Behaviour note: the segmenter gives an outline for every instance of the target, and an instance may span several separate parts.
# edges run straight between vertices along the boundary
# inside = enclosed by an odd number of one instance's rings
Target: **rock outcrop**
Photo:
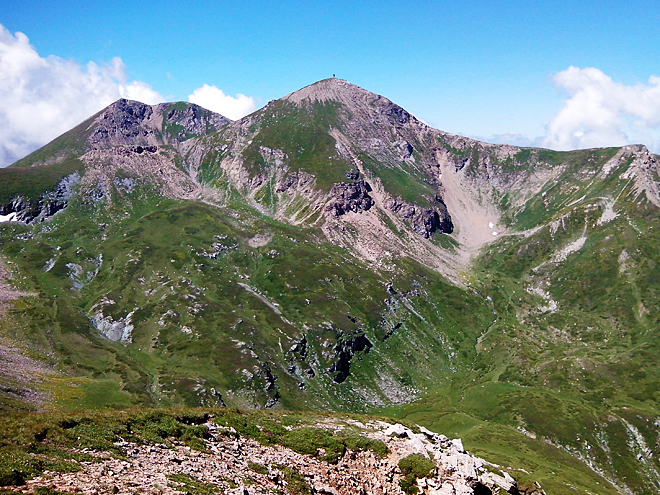
[[[331,199],[329,203],[326,207],[326,211],[332,212],[336,216],[344,215],[350,211],[354,212],[367,211],[375,204],[369,193],[372,190],[369,184],[363,180],[352,182],[353,183],[343,182],[334,184],[330,193]]]
[[[404,201],[400,198],[393,198],[387,201],[386,208],[395,213],[401,218],[410,222],[414,231],[423,237],[428,238],[438,231],[443,233],[452,234],[454,227],[446,206],[440,197],[437,195],[431,207],[424,208]]]
[[[95,118],[90,127],[92,131],[88,138],[91,149],[105,149],[117,146],[135,145],[150,146],[179,143],[196,136],[204,135],[211,131],[216,130],[232,121],[221,115],[214,113],[196,105],[187,103],[164,103],[152,106],[136,101],[121,99],[108,107]]]
[[[26,482],[24,486],[12,488],[21,493],[32,493],[40,486],[62,491],[91,494],[109,493],[122,494],[142,493],[168,495],[190,492],[192,486],[210,493],[220,490],[225,494],[245,495],[313,493],[331,495],[389,495],[405,494],[400,485],[403,476],[398,466],[401,459],[414,454],[428,458],[436,466],[427,477],[415,480],[420,494],[427,495],[476,495],[498,493],[518,494],[516,480],[497,466],[467,453],[459,439],[452,440],[420,427],[418,434],[401,425],[376,421],[365,424],[349,419],[343,423],[333,422],[316,426],[337,431],[343,429],[360,430],[366,438],[383,441],[389,450],[387,457],[381,458],[372,451],[347,451],[335,464],[279,446],[264,446],[253,440],[239,436],[235,430],[210,422],[205,425],[208,430],[205,452],[195,451],[176,441],[172,445],[120,442],[114,444],[124,452],[122,458],[112,457],[107,453],[83,451],[96,457],[96,462],[80,462],[80,471],[71,473],[49,473]]]
[[[76,172],[63,178],[54,190],[45,193],[35,200],[30,200],[18,195],[10,202],[0,206],[0,222],[12,221],[24,223],[31,223],[46,220],[65,208],[74,193],[74,189],[80,181],[80,175]]]
[[[339,342],[334,348],[336,360],[327,372],[332,373],[336,373],[332,379],[337,383],[341,383],[345,381],[350,372],[351,360],[356,353],[361,352],[367,353],[374,346],[364,334],[361,334]]]

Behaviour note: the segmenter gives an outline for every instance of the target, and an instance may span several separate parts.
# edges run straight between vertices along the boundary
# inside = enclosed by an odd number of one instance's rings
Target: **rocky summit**
[[[644,494],[660,491],[659,433],[660,281],[660,178],[657,157],[642,145],[563,152],[484,143],[433,129],[386,98],[332,77],[294,92],[235,122],[186,102],[151,106],[121,99],[32,154],[0,172],[0,250],[4,259],[0,353],[9,365],[0,366],[0,409],[18,415],[33,411],[190,407],[285,411],[302,410],[370,414],[387,424],[409,421],[455,439],[517,480],[519,493]],[[393,482],[390,493],[486,493],[512,489],[485,483],[448,491],[440,478],[407,479],[402,470],[402,484]],[[211,483],[203,471],[178,471],[189,483]],[[77,470],[95,478],[100,463]],[[76,475],[49,475],[73,484]],[[418,453],[425,459],[440,459],[428,450]],[[146,456],[139,442],[129,447]],[[267,490],[293,490],[276,484]],[[184,456],[174,449],[164,457]]]

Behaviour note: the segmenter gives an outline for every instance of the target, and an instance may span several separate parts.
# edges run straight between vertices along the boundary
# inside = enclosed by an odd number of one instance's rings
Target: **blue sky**
[[[282,1],[184,2],[117,1],[19,2],[4,0],[0,13],[6,41],[22,31],[34,51],[47,62],[78,65],[80,73],[89,72],[89,61],[109,70],[117,84],[139,82],[167,100],[187,100],[198,87],[213,86],[228,95],[245,94],[257,106],[332,74],[388,97],[433,126],[446,131],[496,141],[505,140],[564,148],[611,144],[618,145],[644,138],[649,146],[660,152],[656,131],[660,120],[660,96],[657,96],[658,119],[639,107],[656,105],[656,86],[648,77],[660,74],[660,6],[655,2],[542,2],[532,1],[480,2],[409,1],[307,2]],[[0,97],[14,86],[19,83],[0,76]],[[556,132],[554,141],[547,128],[552,121]],[[604,117],[607,129],[598,131]],[[124,64],[118,69],[116,56]],[[591,67],[599,72],[582,72]]]

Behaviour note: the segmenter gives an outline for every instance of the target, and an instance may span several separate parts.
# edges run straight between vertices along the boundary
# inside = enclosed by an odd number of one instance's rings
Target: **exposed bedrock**
[[[448,234],[453,232],[454,227],[446,206],[441,197],[437,196],[429,207],[423,207],[403,201],[400,197],[389,199],[384,206],[388,209],[404,220],[410,221],[413,230],[427,239],[437,231]]]
[[[11,221],[15,221],[25,223],[31,223],[45,220],[67,207],[68,203],[74,192],[74,188],[80,181],[80,177],[77,172],[63,178],[55,189],[44,193],[36,200],[31,200],[18,196],[5,204],[0,204],[0,222]]]
[[[358,181],[350,183],[347,182],[335,183],[331,190],[331,195],[332,199],[326,207],[327,211],[333,212],[335,216],[340,216],[350,212],[368,211],[375,203],[369,194],[372,190],[369,184],[363,180]]]
[[[354,355],[359,352],[368,353],[373,346],[371,342],[363,333],[354,337],[338,342],[334,348],[336,360],[327,372],[332,373],[338,373],[332,378],[337,383],[341,383],[345,381],[350,372],[351,361]]]

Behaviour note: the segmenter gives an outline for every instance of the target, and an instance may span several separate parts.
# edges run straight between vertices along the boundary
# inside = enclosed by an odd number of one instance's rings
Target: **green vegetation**
[[[291,495],[311,495],[313,492],[311,487],[303,475],[292,469],[286,466],[277,466],[282,471],[284,480],[287,484],[287,488]]]
[[[39,293],[41,297],[20,299],[13,308],[11,333],[34,352],[53,355],[57,365],[74,373],[70,388],[63,382],[43,384],[67,407],[124,407],[154,404],[200,406],[224,403],[236,407],[263,407],[270,399],[287,407],[319,408],[349,403],[354,411],[366,409],[358,391],[366,384],[378,393],[375,363],[381,362],[407,386],[445,380],[450,367],[467,371],[474,354],[473,345],[493,317],[480,297],[451,286],[437,274],[409,260],[400,260],[398,275],[379,274],[330,243],[319,243],[317,231],[296,229],[230,205],[244,220],[236,222],[222,210],[199,204],[185,204],[161,198],[134,200],[127,212],[123,203],[110,208],[74,202],[44,228],[0,224],[0,239],[5,254],[27,278],[19,280],[21,289]],[[363,333],[371,344],[384,342],[378,355],[361,349],[350,360],[347,379],[339,388],[328,387],[334,375],[326,373],[340,358],[339,351],[326,352]],[[100,310],[103,316],[118,322],[134,310],[131,343],[109,342],[89,321]],[[257,232],[266,232],[272,239],[264,247],[252,248],[245,242]],[[431,356],[417,351],[430,344],[439,350]],[[34,232],[28,242],[20,239],[26,232]],[[78,265],[82,274],[75,276],[71,266]],[[249,343],[254,354],[239,350]],[[305,346],[291,351],[305,337]],[[398,294],[387,293],[388,282]]]
[[[0,204],[6,204],[20,196],[28,201],[38,201],[43,194],[54,190],[63,178],[75,172],[81,171],[83,167],[83,163],[76,159],[70,159],[51,165],[46,165],[36,168],[26,168],[10,167],[0,169],[0,182],[3,186],[0,190]]]
[[[264,445],[280,445],[291,449],[298,453],[315,457],[330,463],[337,463],[347,451],[372,451],[379,456],[384,457],[390,452],[383,442],[369,439],[354,431],[338,433],[322,428],[305,426],[314,418],[313,414],[292,413],[284,414],[272,414],[261,412],[236,411],[235,413],[215,417],[218,424],[233,428],[242,436],[253,439]]]
[[[162,135],[166,138],[167,142],[178,142],[196,137],[199,135],[185,131],[185,127],[179,120],[184,113],[193,106],[196,113],[196,120],[201,121],[206,120],[206,126],[202,135],[210,134],[219,130],[215,127],[208,120],[214,113],[206,109],[186,102],[175,102],[167,106],[163,111],[163,120],[161,130]]]
[[[249,469],[259,474],[266,475],[268,474],[268,468],[262,464],[260,464],[249,461],[248,464]]]
[[[224,493],[221,489],[215,485],[203,483],[196,480],[187,474],[179,473],[178,474],[168,475],[168,479],[173,482],[168,485],[176,489],[185,488],[186,492],[192,495],[214,495]],[[232,481],[229,488],[235,488],[236,486]]]
[[[348,451],[369,450],[386,456],[386,447],[347,427],[341,434],[311,426],[307,415],[270,409],[370,412],[402,418],[462,439],[470,451],[510,469],[524,486],[538,480],[548,493],[563,494],[657,493],[660,488],[657,429],[660,394],[660,290],[660,225],[657,208],[627,174],[634,156],[607,165],[618,148],[561,152],[529,148],[503,155],[473,142],[427,137],[428,143],[410,138],[416,159],[403,162],[393,153],[354,150],[372,180],[379,179],[390,195],[421,206],[436,194],[436,173],[424,160],[441,151],[469,183],[479,184],[478,199],[498,203],[508,230],[459,273],[462,288],[406,256],[375,268],[348,249],[328,242],[309,197],[276,190],[279,185],[313,174],[317,190],[326,193],[355,167],[337,151],[331,129],[347,130],[348,110],[338,102],[273,102],[246,123],[247,140],[240,153],[249,174],[246,185],[232,184],[221,165],[231,150],[234,128],[225,128],[199,139],[210,151],[202,158],[198,177],[222,197],[222,207],[164,198],[143,180],[128,195],[110,195],[98,202],[74,198],[64,212],[39,225],[0,224],[0,249],[14,272],[16,287],[35,296],[8,303],[0,334],[29,357],[52,366],[58,374],[26,383],[10,373],[0,376],[0,406],[8,433],[0,445],[0,482],[13,483],[47,470],[75,470],[80,460],[59,447],[88,446],[119,454],[113,440],[119,437],[163,443],[178,441],[203,450],[205,412],[159,408],[209,407],[218,423],[267,445],[277,444],[335,463]],[[4,203],[19,195],[34,201],[83,165],[76,159],[86,142],[86,129],[79,127],[0,174]],[[9,411],[39,407],[20,398],[34,390],[54,412],[46,416],[5,416]],[[439,236],[431,241],[454,254],[462,249],[451,236]],[[183,130],[174,117],[163,124],[163,133],[177,137]],[[412,491],[417,460],[413,459],[402,488]],[[279,219],[310,213],[309,223],[289,225]],[[193,479],[179,479],[190,492],[209,489]],[[310,488],[305,481],[283,471],[302,494]],[[137,407],[156,409],[105,416],[106,411]],[[348,246],[356,233],[348,223],[340,234]],[[78,410],[69,424],[57,409]],[[538,189],[522,187],[541,176]],[[185,104],[173,104],[169,111],[183,112]],[[265,412],[237,412],[232,409],[269,409]],[[501,188],[486,199],[490,184]],[[177,157],[177,166],[186,167],[185,157]]]
[[[527,150],[515,160],[544,161],[563,168],[562,174],[509,219],[519,229],[539,227],[525,236],[504,237],[484,250],[474,265],[472,286],[488,300],[496,318],[480,340],[468,380],[457,380],[455,393],[434,392],[417,403],[388,409],[395,417],[404,417],[451,436],[460,437],[471,452],[498,464],[525,470],[513,473],[523,486],[538,480],[548,493],[618,493],[614,485],[639,493],[657,493],[660,481],[655,473],[660,465],[645,449],[657,446],[658,386],[660,376],[654,363],[660,356],[657,340],[657,300],[658,222],[657,209],[618,176],[630,166],[631,159],[621,161],[616,171],[604,177],[598,174],[618,150],[608,149],[563,153]],[[611,480],[610,484],[582,462],[588,458]],[[612,198],[617,198],[610,217],[604,215]]]
[[[405,493],[410,495],[418,493],[419,489],[416,485],[416,479],[428,477],[432,475],[436,465],[430,460],[419,454],[413,454],[401,459],[398,464],[404,478],[399,481],[400,487]]]
[[[430,178],[412,169],[409,165],[404,163],[390,164],[383,164],[378,162],[365,153],[360,153],[359,158],[363,163],[366,169],[370,171],[374,176],[379,178],[388,193],[395,197],[400,197],[405,201],[414,204],[418,204],[423,206],[428,205],[428,199],[433,199],[436,193],[433,187],[428,184]]]
[[[371,450],[384,457],[389,451],[382,442],[368,439],[353,427],[346,426],[339,435],[329,430],[308,425],[333,420],[332,424],[341,424],[342,418],[312,413],[295,413],[217,409],[158,409],[62,413],[7,414],[0,417],[0,486],[17,485],[46,471],[61,472],[74,472],[80,469],[80,462],[98,462],[100,458],[71,449],[88,449],[99,452],[107,452],[114,457],[123,458],[123,449],[116,443],[125,442],[171,446],[182,443],[200,451],[206,451],[204,440],[211,436],[205,423],[212,421],[228,429],[217,431],[217,435],[239,435],[257,440],[264,445],[281,445],[302,454],[310,455],[335,463],[348,451]],[[182,473],[168,478],[174,482],[182,484],[192,493],[216,493],[219,488],[199,482]],[[290,478],[301,494],[305,492],[307,484],[287,467],[283,471],[284,479]],[[250,470],[263,475],[268,473],[267,467],[261,464],[249,463]],[[225,480],[230,486],[235,487],[234,481]],[[232,427],[239,433],[230,433]]]
[[[262,147],[283,151],[288,156],[287,163],[292,173],[302,171],[315,175],[318,187],[328,190],[332,183],[346,181],[345,173],[351,169],[351,165],[338,155],[335,149],[335,139],[328,134],[329,128],[338,126],[338,112],[342,111],[341,104],[334,102],[314,102],[312,110],[300,107],[285,101],[276,101],[270,103],[261,113],[261,124],[255,137],[243,153],[245,164],[252,175],[266,172],[273,165],[267,162],[261,152]]]
[[[76,160],[89,149],[87,139],[90,134],[89,125],[99,114],[98,113],[79,125],[67,132],[20,160],[9,166],[9,168],[18,169],[18,168],[27,169],[34,167],[40,168],[45,166],[55,165],[59,163]]]
[[[233,204],[228,206],[240,216],[236,222],[222,211],[205,206],[149,197],[133,201],[128,215],[119,204],[109,209],[74,202],[44,230],[6,224],[0,226],[4,252],[28,278],[20,281],[20,288],[42,296],[18,300],[11,311],[15,321],[11,331],[34,352],[55,355],[60,367],[70,370],[72,377],[42,384],[63,406],[89,408],[157,405],[196,406],[223,403],[235,407],[261,407],[270,400],[287,408],[338,408],[339,404],[359,412],[368,408],[357,391],[365,386],[381,394],[377,383],[384,368],[401,386],[426,389],[424,403],[432,404],[433,413],[423,418],[414,415],[425,407],[419,403],[399,409],[417,423],[434,426],[439,417],[468,413],[483,425],[476,436],[469,430],[456,430],[470,448],[497,462],[501,455],[545,483],[544,476],[574,461],[559,452],[550,461],[529,464],[541,442],[534,442],[525,456],[510,456],[484,432],[502,430],[512,446],[519,441],[518,425],[576,447],[575,434],[601,416],[575,416],[575,429],[565,430],[561,422],[547,423],[547,410],[562,410],[555,402],[515,393],[532,366],[511,366],[526,355],[509,345],[509,338],[521,339],[524,334],[507,308],[514,290],[532,304],[534,297],[520,289],[520,255],[510,274],[491,280],[492,268],[484,270],[481,293],[493,296],[492,308],[482,296],[451,286],[437,274],[410,260],[398,260],[397,276],[377,274],[339,248],[316,241],[315,231],[291,228]],[[297,451],[335,461],[347,450],[373,449],[382,452],[384,445],[363,445],[364,437],[340,436],[305,428],[288,430],[276,422],[234,420],[231,424],[240,434],[265,442],[278,442]],[[90,325],[88,317],[102,298],[115,302],[103,306],[103,314],[117,321],[136,308],[131,343],[111,343]],[[352,357],[346,382],[333,385],[328,370],[338,358],[326,352],[363,333],[379,352],[358,352]],[[265,246],[253,249],[245,242],[257,232],[267,232],[272,240]],[[75,290],[69,266],[72,262],[84,268],[83,287]],[[583,479],[572,484],[593,489],[599,478],[572,467]],[[510,389],[480,388],[498,377],[513,383]],[[234,341],[249,343],[254,354],[241,351]],[[508,267],[500,260],[483,262],[490,267]],[[30,231],[37,234],[26,242],[20,237]],[[567,403],[565,411],[574,410],[579,401]],[[530,258],[529,269],[541,258]],[[242,370],[247,370],[253,377],[247,381]],[[442,433],[453,431],[442,424]],[[217,252],[215,259],[203,255]],[[390,283],[395,295],[385,289]],[[184,441],[194,444],[194,435]]]

